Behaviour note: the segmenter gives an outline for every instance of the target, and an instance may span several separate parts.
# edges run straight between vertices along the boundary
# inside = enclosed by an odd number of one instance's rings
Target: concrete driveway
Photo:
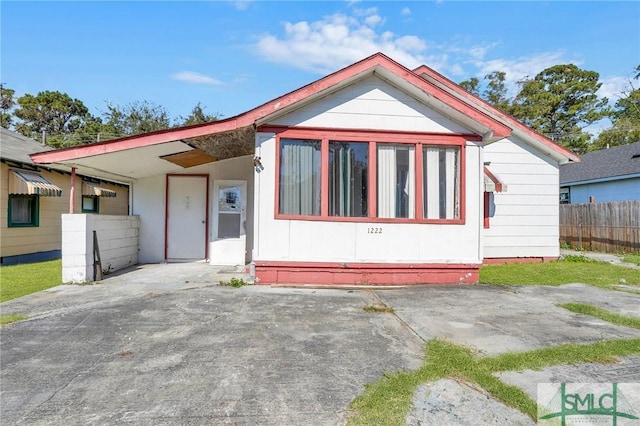
[[[1,304],[2,314],[25,313],[36,317],[2,328],[0,421],[4,424],[213,424],[334,425],[346,422],[349,402],[363,391],[366,383],[377,381],[385,372],[419,367],[426,339],[445,338],[488,354],[529,349],[569,342],[592,342],[604,339],[640,337],[640,331],[610,324],[558,308],[556,302],[588,302],[619,313],[640,316],[640,295],[602,290],[585,286],[505,288],[482,286],[434,286],[381,290],[324,290],[250,286],[237,289],[215,285],[223,277],[235,273],[203,264],[145,265],[129,274],[110,278],[91,286],[62,286]],[[616,370],[611,377],[640,383],[640,359],[626,360],[629,368]],[[366,313],[362,308],[380,300],[395,309],[395,314]],[[523,387],[536,384],[524,381]]]

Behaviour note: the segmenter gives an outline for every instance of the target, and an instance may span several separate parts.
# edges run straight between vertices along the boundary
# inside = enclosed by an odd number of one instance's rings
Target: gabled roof
[[[33,164],[33,163],[29,154],[47,151],[51,151],[52,149],[20,134],[11,131],[4,128],[0,128],[0,158],[26,164]]]
[[[135,149],[143,156],[142,148],[252,127],[262,124],[273,118],[289,112],[374,73],[387,80],[455,120],[460,122],[477,134],[482,135],[485,140],[496,140],[509,136],[512,130],[510,126],[474,105],[466,102],[433,82],[424,79],[381,53],[378,53],[301,88],[275,99],[237,116],[215,122],[160,131],[99,143],[64,149],[46,153],[36,154],[32,156],[35,163],[57,163],[77,167],[82,166],[84,158],[93,157]],[[96,167],[95,161],[92,165],[86,164],[85,167]],[[184,144],[182,150],[190,148]],[[130,174],[131,179],[137,177]]]
[[[580,157],[541,134],[526,126],[513,117],[497,109],[487,102],[467,91],[460,86],[429,67],[423,65],[413,70],[413,72],[432,82],[450,93],[460,99],[488,114],[488,115],[513,129],[513,134],[521,138],[535,148],[550,155],[562,164],[569,161],[580,162]]]
[[[640,142],[623,145],[588,153],[583,155],[581,163],[573,164],[567,164],[560,167],[560,183],[566,186],[573,184],[587,183],[597,180],[613,180],[613,178],[618,178],[622,179],[636,176],[640,177]]]

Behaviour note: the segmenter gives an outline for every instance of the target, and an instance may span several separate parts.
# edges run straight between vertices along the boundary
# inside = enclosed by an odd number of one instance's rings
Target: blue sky
[[[541,2],[384,1],[285,1],[253,1],[137,2],[65,2],[1,1],[1,82],[18,95],[48,90],[64,92],[83,101],[96,116],[106,109],[106,101],[121,105],[144,99],[164,106],[173,117],[188,115],[193,106],[200,102],[207,112],[231,117],[315,80],[380,50],[409,68],[424,63],[457,82],[497,71],[506,71],[509,84],[552,65],[570,63],[601,73],[602,94],[614,100],[627,83],[634,69],[640,62],[640,2]]]

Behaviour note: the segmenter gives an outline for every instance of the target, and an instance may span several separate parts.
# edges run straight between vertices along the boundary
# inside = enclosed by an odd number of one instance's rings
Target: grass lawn
[[[620,283],[622,278],[626,281],[626,285],[640,286],[640,271],[590,259],[583,256],[568,256],[565,259],[544,263],[485,265],[480,269],[480,283],[502,285],[559,285],[571,283],[582,283],[604,288],[609,288]]]
[[[622,257],[622,261],[628,263],[632,263],[637,265],[640,266],[640,254],[627,254]]]
[[[61,284],[61,260],[50,261],[9,266],[4,266],[0,268],[0,302],[2,302],[20,297],[59,285]]]
[[[500,401],[528,415],[535,420],[537,415],[537,405],[527,394],[517,387],[507,385],[495,376],[495,373],[507,371],[537,370],[556,365],[588,363],[613,363],[621,356],[640,355],[640,339],[602,341],[591,344],[568,344],[523,352],[517,352],[488,357],[479,357],[467,348],[437,339],[427,343],[424,363],[420,369],[409,372],[387,373],[380,381],[365,386],[365,391],[350,404],[355,413],[348,421],[348,426],[377,424],[384,425],[403,425],[412,402],[413,395],[420,384],[450,378],[478,384]],[[640,324],[637,318],[625,317],[591,305],[567,304],[562,306],[574,312],[597,317],[604,320],[637,328]]]
[[[10,314],[6,315],[0,316],[0,326],[8,325],[9,324],[27,319],[29,315],[19,314]]]

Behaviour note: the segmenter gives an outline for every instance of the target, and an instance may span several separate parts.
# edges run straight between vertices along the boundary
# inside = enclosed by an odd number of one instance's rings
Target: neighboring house
[[[1,160],[0,175],[0,241],[0,260],[2,265],[7,265],[60,258],[61,254],[61,214],[70,212],[70,173],[55,167],[34,165],[28,154],[39,152],[46,152],[52,149],[18,134],[0,127],[0,156]],[[78,176],[78,187],[73,200],[74,211],[116,215],[128,214],[128,186],[83,176]]]
[[[623,145],[588,153],[582,156],[580,163],[562,165],[560,169],[560,203],[567,204],[636,200],[640,200],[640,142]]]
[[[208,258],[211,264],[244,264],[250,262],[259,283],[342,284],[476,283],[482,262],[557,258],[559,254],[558,233],[558,164],[579,160],[575,155],[500,112],[427,67],[411,71],[382,54],[377,54],[235,117],[201,125],[177,128],[96,144],[32,155],[34,162],[72,168],[74,172],[130,181],[132,193],[132,213],[140,216],[139,261],[145,263]]]

